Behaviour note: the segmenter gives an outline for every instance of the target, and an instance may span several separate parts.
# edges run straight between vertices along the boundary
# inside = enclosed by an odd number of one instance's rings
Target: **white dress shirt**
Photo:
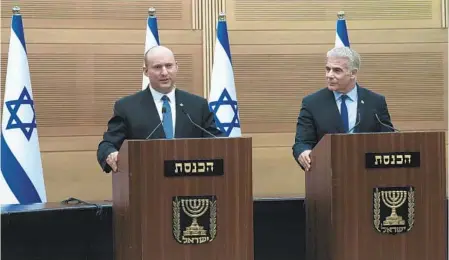
[[[357,114],[357,109],[358,99],[357,86],[351,90],[351,91],[346,94],[348,97],[346,100],[346,104],[348,112],[348,120],[349,128],[347,129],[353,129],[349,132],[351,133],[355,132],[354,131],[353,127],[355,126]],[[341,114],[341,107],[342,101],[341,96],[344,94],[334,91],[334,94],[338,109]]]
[[[176,105],[175,92],[175,88],[172,89],[169,93],[165,94],[161,93],[157,91],[150,86],[149,88],[153,97],[155,105],[159,115],[161,122],[162,120],[162,110],[163,102],[162,97],[165,95],[169,98],[169,102],[171,109],[173,125],[173,135],[175,135],[176,113]]]

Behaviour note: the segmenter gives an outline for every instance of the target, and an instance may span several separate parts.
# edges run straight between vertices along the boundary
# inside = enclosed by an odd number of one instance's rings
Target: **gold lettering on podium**
[[[388,155],[384,155],[383,157],[383,161],[384,165],[389,165],[390,161],[390,156]]]
[[[403,155],[398,155],[397,158],[398,159],[397,162],[398,165],[402,165],[403,163]]]
[[[180,173],[182,171],[183,167],[183,163],[175,163],[175,173]]]
[[[375,166],[384,165],[411,165],[412,163],[412,155],[410,154],[388,154],[384,155],[375,155],[374,158],[374,164]]]
[[[214,168],[214,162],[206,162],[206,171],[210,171],[213,172]]]
[[[198,172],[200,173],[204,173],[205,171],[205,163],[204,162],[200,162],[199,164],[198,162]]]
[[[214,168],[214,162],[178,162],[176,163],[175,164],[175,172],[176,174],[185,173],[204,173],[213,172]]]
[[[382,156],[380,155],[376,155],[375,158],[375,165],[378,165],[382,163]]]
[[[406,165],[407,163],[410,164],[411,162],[411,155],[407,154],[409,155],[404,155]]]

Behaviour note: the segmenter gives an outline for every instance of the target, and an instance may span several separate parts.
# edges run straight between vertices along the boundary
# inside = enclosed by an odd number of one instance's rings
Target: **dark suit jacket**
[[[332,133],[344,133],[343,125],[333,92],[325,88],[305,97],[304,96],[298,119],[295,140],[293,147],[293,155],[296,161],[301,153],[306,150],[312,150],[325,134]],[[356,85],[358,96],[356,126],[353,133],[374,132],[391,132],[393,130],[379,123],[375,116],[376,112],[381,122],[392,127],[393,127],[386,102],[385,97],[362,87]]]
[[[106,162],[107,156],[112,152],[119,151],[121,146],[125,139],[146,139],[155,128],[156,130],[149,139],[158,139],[165,138],[165,134],[162,124],[158,127],[158,125],[161,121],[155,106],[151,92],[148,88],[132,95],[119,99],[114,105],[114,113],[108,124],[108,130],[103,134],[103,139],[99,144],[97,152],[97,159],[104,172],[110,172],[111,168]],[[175,90],[176,108],[175,138],[208,138],[213,137],[200,129],[189,121],[189,119],[180,107],[181,102],[184,106],[184,108],[194,122],[213,134],[217,136],[224,136],[216,127],[213,113],[210,112],[208,105],[207,100],[202,97],[177,89]]]

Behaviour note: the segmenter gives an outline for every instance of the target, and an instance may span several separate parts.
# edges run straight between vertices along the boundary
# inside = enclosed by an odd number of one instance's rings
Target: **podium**
[[[403,133],[382,133],[338,134],[324,136],[312,151],[312,168],[306,175],[306,252],[307,260],[428,260],[446,260],[447,242],[446,177],[445,132],[405,132]]]
[[[119,152],[119,171],[112,176],[113,192],[114,259],[119,260],[139,259],[146,260],[179,260],[184,259],[253,260],[253,210],[252,187],[252,138],[214,138],[212,139],[185,139],[125,140]]]

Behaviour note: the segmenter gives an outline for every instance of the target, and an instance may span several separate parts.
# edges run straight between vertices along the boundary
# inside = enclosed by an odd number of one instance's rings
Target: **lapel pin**
[[[364,104],[364,100],[361,100],[361,104]]]

